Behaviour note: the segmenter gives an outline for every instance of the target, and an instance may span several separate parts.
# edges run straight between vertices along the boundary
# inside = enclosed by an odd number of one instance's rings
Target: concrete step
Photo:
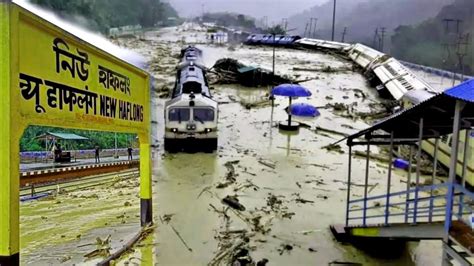
[[[360,225],[352,225],[348,226],[340,225],[332,225],[330,228],[337,241],[345,242],[353,238],[370,238],[408,240],[413,241],[425,239],[443,239],[443,223],[434,222],[432,223],[419,223],[415,225],[407,223],[396,223],[387,225],[383,224],[373,224],[364,226]]]

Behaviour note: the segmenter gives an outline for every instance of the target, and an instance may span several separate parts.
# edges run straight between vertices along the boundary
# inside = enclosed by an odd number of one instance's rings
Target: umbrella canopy
[[[297,104],[292,104],[290,107],[290,114],[295,116],[310,117],[315,117],[320,115],[320,114],[316,107],[313,106],[305,103],[295,103]]]
[[[272,95],[284,96],[289,97],[307,97],[312,95],[312,93],[306,88],[300,85],[296,84],[282,84],[273,88],[272,93]]]

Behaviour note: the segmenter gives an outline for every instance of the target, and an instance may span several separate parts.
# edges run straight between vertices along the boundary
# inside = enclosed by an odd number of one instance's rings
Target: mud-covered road
[[[347,134],[366,128],[372,120],[362,116],[384,110],[380,99],[361,74],[348,70],[334,72],[294,71],[295,68],[322,68],[328,66],[341,69],[352,69],[351,63],[332,55],[302,50],[276,49],[276,73],[298,80],[310,80],[300,84],[312,90],[313,96],[296,100],[320,107],[321,116],[315,119],[299,120],[307,125],[296,134],[288,134],[279,131],[275,124],[286,119],[285,109],[289,100],[285,98],[277,98],[273,109],[267,100],[269,88],[246,88],[235,85],[214,85],[213,96],[220,102],[219,125],[219,149],[215,154],[193,153],[166,154],[162,149],[163,127],[163,109],[167,91],[172,88],[179,51],[184,45],[197,43],[203,49],[206,66],[211,67],[217,59],[226,57],[235,58],[245,64],[271,69],[272,51],[268,48],[206,44],[205,31],[189,24],[177,28],[169,28],[147,33],[137,38],[116,40],[121,45],[139,52],[149,59],[149,71],[155,78],[153,93],[154,142],[160,146],[154,151],[153,166],[155,231],[132,252],[122,259],[118,264],[167,265],[206,265],[210,263],[225,265],[234,257],[229,250],[242,250],[241,257],[256,262],[268,260],[268,265],[327,265],[331,262],[354,262],[366,265],[414,265],[435,265],[440,259],[437,242],[423,242],[419,247],[413,243],[400,258],[390,260],[371,257],[353,247],[337,243],[329,230],[329,225],[344,223],[345,212],[347,165],[347,148],[343,142],[340,150],[330,151],[322,148],[340,139],[342,135],[316,129],[317,127]],[[126,242],[139,228],[138,181],[120,180],[115,184],[92,188],[86,191],[60,194],[56,198],[21,204],[22,262],[36,264],[92,264],[101,260],[99,256],[86,261],[84,255],[96,249],[97,236],[104,240],[110,234],[112,251]],[[371,184],[379,183],[370,191],[370,195],[384,194],[387,167],[376,161],[370,163]],[[354,157],[353,183],[364,184],[364,159]],[[392,192],[406,189],[404,172],[395,171]],[[231,209],[221,200],[228,196],[239,201],[242,210]],[[351,193],[355,196],[362,196],[362,188],[356,185]],[[346,105],[340,112],[332,106],[337,103]],[[249,104],[256,104],[251,109],[245,108]]]

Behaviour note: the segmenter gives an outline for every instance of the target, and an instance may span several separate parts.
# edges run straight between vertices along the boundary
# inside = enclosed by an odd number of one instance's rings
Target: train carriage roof
[[[456,102],[460,101],[464,102],[465,106],[461,113],[461,129],[470,129],[474,123],[474,79],[473,79],[443,92],[413,107],[389,117],[369,128],[361,131],[348,137],[348,143],[350,146],[354,139],[364,136],[369,137],[377,131],[382,130],[386,132],[393,132],[394,139],[417,139],[419,135],[419,123],[421,118],[423,118],[423,139],[427,139],[444,135],[451,134],[453,130],[454,114]],[[378,134],[376,138],[381,138]]]

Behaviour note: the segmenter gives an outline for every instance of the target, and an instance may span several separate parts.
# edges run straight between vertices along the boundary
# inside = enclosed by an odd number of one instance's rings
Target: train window
[[[190,109],[188,108],[171,108],[169,112],[169,118],[168,116],[169,121],[176,121],[180,122],[185,121],[189,121],[190,117]]]
[[[208,121],[213,121],[214,119],[214,110],[207,108],[194,108],[193,110],[194,120],[197,121],[201,122]]]
[[[200,83],[196,82],[187,82],[183,84],[183,93],[190,94],[188,93],[193,93],[198,94],[202,92],[202,88]]]

